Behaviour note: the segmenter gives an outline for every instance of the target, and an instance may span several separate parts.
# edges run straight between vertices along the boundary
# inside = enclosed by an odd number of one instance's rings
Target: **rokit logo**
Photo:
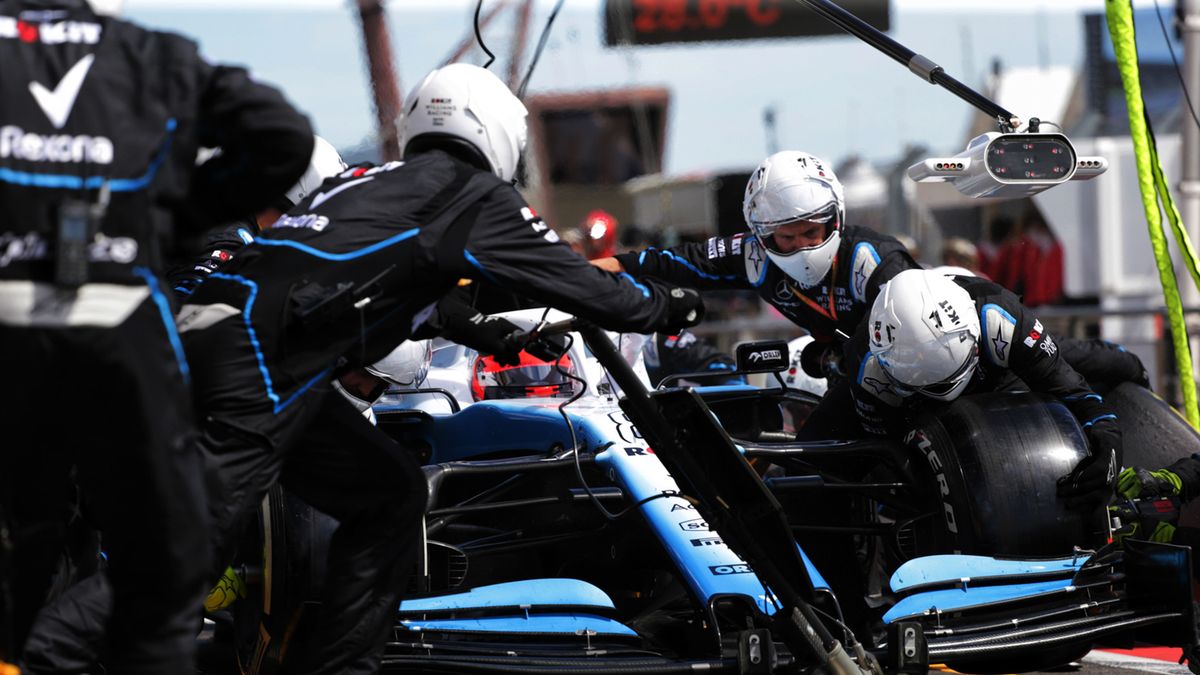
[[[71,44],[99,44],[103,29],[99,23],[69,21],[38,23],[33,23],[6,16],[0,16],[0,39],[18,39],[27,43],[37,41],[50,45],[70,43]]]
[[[26,132],[18,127],[9,125],[0,127],[0,159],[13,159],[36,162],[111,164],[114,157],[114,149],[111,140],[103,136],[73,135],[66,134],[54,135],[44,135]]]

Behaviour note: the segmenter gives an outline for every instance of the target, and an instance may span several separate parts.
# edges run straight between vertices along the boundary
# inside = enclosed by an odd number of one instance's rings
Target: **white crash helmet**
[[[966,389],[977,367],[980,323],[975,304],[968,292],[950,278],[934,271],[914,269],[901,272],[883,287],[872,307],[869,318],[869,348],[889,377],[894,391],[903,396],[919,393],[930,398],[946,401],[954,400]]]
[[[414,389],[420,387],[425,380],[432,360],[432,340],[411,340],[403,342],[381,360],[365,368],[370,373],[400,387]]]
[[[840,236],[845,214],[843,189],[835,174],[822,159],[801,151],[781,151],[766,158],[752,174],[748,182],[743,204],[744,218],[771,260],[802,287],[807,288],[815,285],[828,274],[840,243]],[[826,237],[821,244],[783,253],[775,249],[771,236],[779,226],[798,221],[826,223]]]
[[[120,17],[126,0],[88,0],[88,4],[94,13],[101,16]]]
[[[526,108],[499,78],[490,71],[475,65],[456,63],[432,71],[409,95],[400,129],[400,146],[405,157],[427,144],[466,143],[487,162],[488,168],[503,180],[511,181],[514,177],[527,140]]]
[[[308,167],[295,185],[285,193],[289,208],[299,203],[307,196],[320,187],[324,180],[338,174],[347,169],[347,165],[332,144],[319,136],[314,136],[314,146]]]

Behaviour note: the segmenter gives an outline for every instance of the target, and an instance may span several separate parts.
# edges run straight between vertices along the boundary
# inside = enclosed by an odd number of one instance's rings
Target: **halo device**
[[[971,139],[964,151],[953,156],[928,158],[909,167],[906,174],[916,182],[951,182],[960,193],[972,198],[983,197],[1019,198],[1029,196],[1070,180],[1088,180],[1105,172],[1108,167],[1107,159],[1097,156],[1079,156],[1066,136],[1059,133],[1010,133],[988,132]]]

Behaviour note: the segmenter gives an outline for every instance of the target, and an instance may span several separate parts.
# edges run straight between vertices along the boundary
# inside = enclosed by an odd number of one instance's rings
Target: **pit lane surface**
[[[1164,675],[1192,675],[1187,666],[1178,664],[1179,649],[1144,648],[1133,650],[1096,650],[1090,653],[1080,662],[1051,671],[1040,671],[1057,675],[1134,675],[1138,673],[1154,673]],[[205,650],[205,646],[210,644],[211,631],[205,631],[200,643],[201,649],[201,663],[198,673],[202,675],[237,675],[238,670],[226,651]],[[944,675],[955,672],[947,669],[935,669],[930,671],[930,675]]]
[[[1147,673],[1158,673],[1172,675],[1191,675],[1187,666],[1178,664],[1180,649],[1156,648],[1144,648],[1132,650],[1094,650],[1083,659],[1080,669],[1076,671],[1066,670],[1057,672],[1077,672],[1092,675],[1127,675],[1134,672]]]

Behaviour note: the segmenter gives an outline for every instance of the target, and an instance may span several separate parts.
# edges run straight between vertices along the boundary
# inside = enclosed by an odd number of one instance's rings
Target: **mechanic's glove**
[[[1175,537],[1176,527],[1170,523],[1154,520],[1144,519],[1139,521],[1125,525],[1113,533],[1114,540],[1118,545],[1123,547],[1126,539],[1133,539],[1144,540],[1159,543],[1171,543]]]
[[[804,373],[813,378],[820,379],[827,377],[826,366],[829,351],[838,351],[828,342],[823,342],[814,340],[805,346],[800,355],[800,365]]]
[[[550,362],[557,361],[567,350],[570,344],[566,335],[538,335],[538,337],[529,342],[524,346],[524,350],[531,355],[539,359]]]
[[[1116,450],[1097,452],[1093,450],[1092,454],[1078,463],[1072,472],[1059,478],[1057,482],[1057,496],[1071,498],[1084,497],[1103,490],[1111,494],[1117,469]]]
[[[1182,486],[1182,480],[1178,475],[1167,469],[1152,471],[1139,467],[1130,467],[1125,469],[1118,475],[1116,487],[1118,493],[1123,497],[1131,499],[1146,497],[1175,496],[1180,494]]]
[[[668,298],[666,324],[663,331],[669,334],[675,334],[681,330],[695,326],[703,320],[705,313],[703,300],[699,293],[693,289],[676,287],[667,291]]]
[[[520,354],[527,339],[528,333],[515,324],[503,318],[480,313],[470,318],[472,328],[469,342],[458,339],[459,342],[483,354],[491,354],[500,365],[514,366],[520,363]]]
[[[1094,495],[1106,499],[1111,496],[1115,486],[1116,476],[1122,463],[1123,449],[1120,429],[1113,418],[1105,417],[1095,419],[1083,428],[1089,443],[1090,455],[1079,462],[1072,472],[1059,478],[1057,482],[1057,492],[1060,497],[1076,498],[1090,496],[1103,490],[1104,494]]]
[[[238,599],[246,597],[247,589],[243,580],[237,574],[232,567],[227,567],[222,576],[210,591],[204,603],[205,610],[210,613],[214,613],[230,606]]]

